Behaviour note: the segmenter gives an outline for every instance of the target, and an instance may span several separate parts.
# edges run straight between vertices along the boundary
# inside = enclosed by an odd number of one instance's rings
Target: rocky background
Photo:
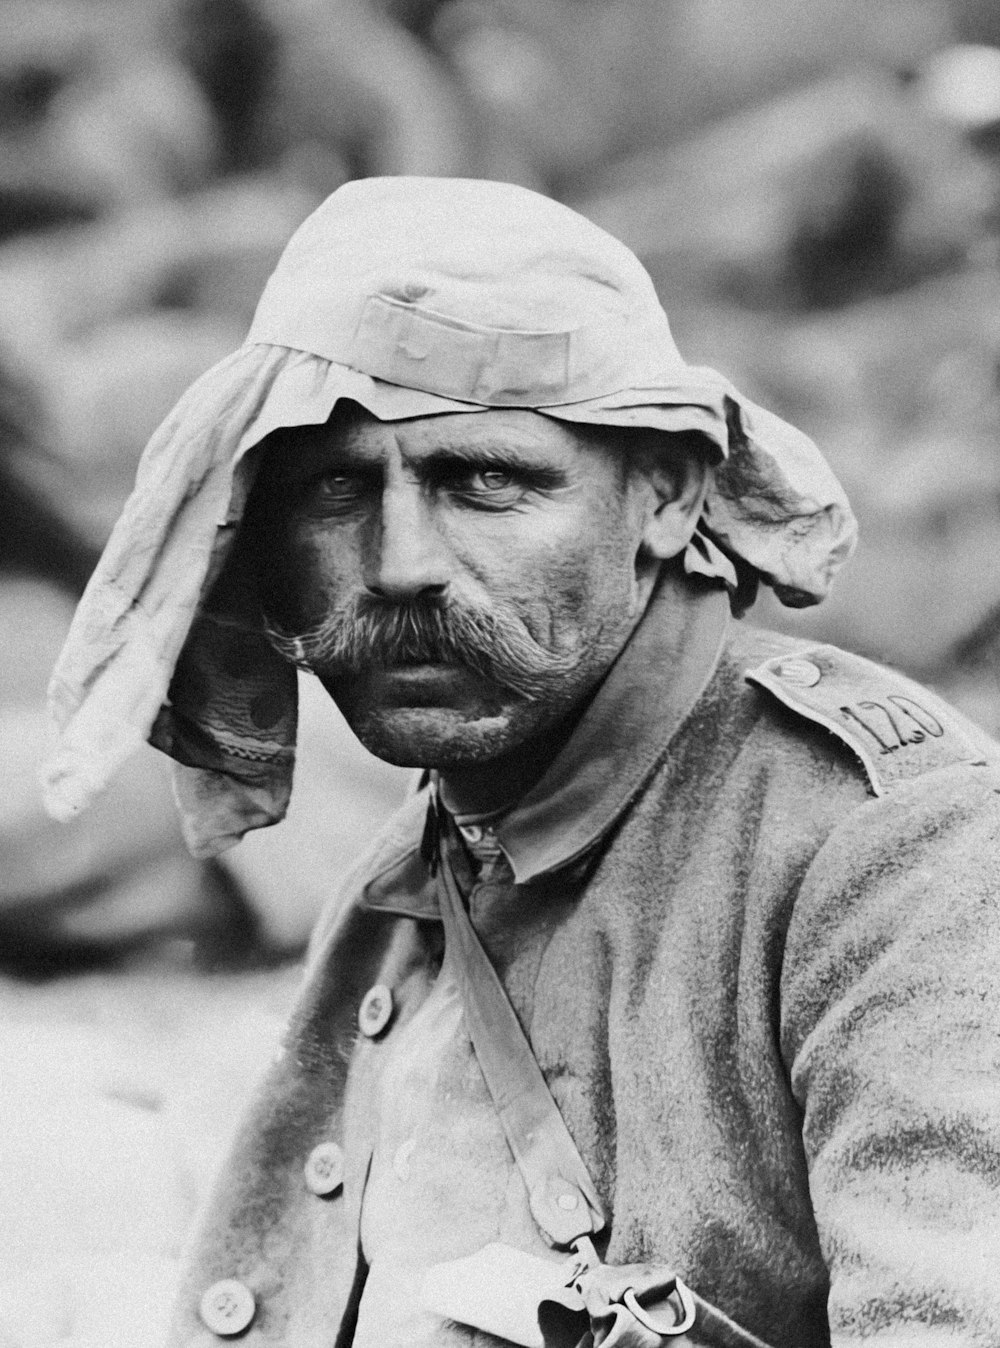
[[[863,533],[857,557],[821,609],[795,615],[763,601],[753,618],[870,653],[930,682],[988,728],[1000,732],[1000,10],[988,0],[464,0],[5,0],[0,12],[0,753],[0,1305],[0,1348],[146,1348],[159,1342],[177,1256],[237,1110],[277,1040],[312,919],[345,863],[407,789],[406,777],[367,758],[308,685],[299,781],[290,820],[208,868],[183,854],[161,762],[150,750],[87,818],[61,829],[41,815],[34,778],[45,745],[43,686],[81,586],[127,490],[144,440],[186,385],[241,340],[259,290],[290,231],[325,194],[352,176],[401,172],[486,175],[519,181],[561,197],[627,241],[650,267],[686,357],[719,367],[752,397],[808,430],[820,443],[853,497]]]

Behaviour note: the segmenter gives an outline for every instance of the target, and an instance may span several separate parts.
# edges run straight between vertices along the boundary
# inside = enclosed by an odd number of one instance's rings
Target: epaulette
[[[765,689],[788,708],[824,728],[845,744],[860,759],[873,793],[878,797],[897,784],[954,764],[982,765],[1000,762],[1000,746],[949,705],[928,690],[892,670],[832,646],[819,645],[770,659],[746,674],[746,680]]]

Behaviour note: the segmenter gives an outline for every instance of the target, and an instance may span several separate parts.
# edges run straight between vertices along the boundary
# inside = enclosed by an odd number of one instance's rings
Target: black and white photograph
[[[1000,4],[986,0],[1,0],[0,32],[0,1348],[996,1348],[1000,1343]]]

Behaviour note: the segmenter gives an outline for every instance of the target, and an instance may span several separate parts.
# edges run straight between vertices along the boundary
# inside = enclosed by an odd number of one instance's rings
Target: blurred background
[[[900,667],[937,688],[985,726],[1000,731],[1000,11],[988,0],[485,0],[3,0],[0,17],[0,841],[0,1348],[144,1348],[158,1342],[179,1251],[236,1112],[277,1040],[313,917],[345,865],[407,790],[407,776],[365,756],[312,685],[304,685],[302,754],[290,820],[214,864],[192,862],[179,841],[164,762],[150,749],[80,821],[59,827],[42,815],[35,777],[46,746],[44,687],[77,598],[127,491],[145,440],[187,384],[241,341],[260,290],[290,232],[327,193],[349,178],[389,172],[487,176],[522,182],[568,202],[626,241],[650,268],[686,358],[717,366],[750,395],[814,435],[845,484],[861,520],[862,546],[826,605],[799,615],[762,600],[752,619],[847,646]]]

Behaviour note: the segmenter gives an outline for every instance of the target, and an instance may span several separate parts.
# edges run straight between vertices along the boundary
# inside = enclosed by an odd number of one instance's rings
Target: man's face
[[[594,688],[628,638],[642,611],[635,564],[651,499],[647,483],[627,469],[620,449],[530,411],[501,410],[382,423],[350,404],[325,425],[280,432],[271,443],[255,493],[254,507],[266,533],[260,540],[263,590],[269,614],[286,633],[306,633],[305,656],[366,748],[387,761],[409,766],[470,767],[511,752],[559,726]]]

